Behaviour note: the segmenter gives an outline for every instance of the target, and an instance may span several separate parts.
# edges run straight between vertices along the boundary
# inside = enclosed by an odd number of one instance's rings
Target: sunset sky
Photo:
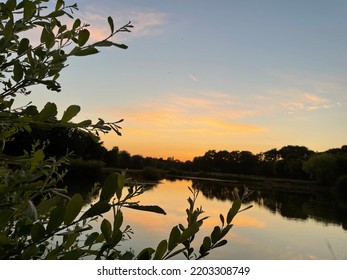
[[[303,145],[315,151],[322,151],[347,144],[347,78],[347,0],[293,0],[289,1],[273,0],[183,0],[168,1],[156,0],[130,0],[126,1],[106,0],[96,1],[84,0],[78,2],[80,10],[74,15],[90,25],[93,39],[102,39],[108,35],[107,16],[112,16],[118,27],[130,21],[135,25],[133,32],[120,35],[115,41],[129,45],[129,50],[112,48],[102,49],[100,54],[85,58],[73,58],[61,75],[62,93],[42,93],[40,89],[30,97],[40,106],[49,101],[56,102],[61,112],[69,105],[78,103],[82,108],[79,119],[89,118],[95,121],[99,117],[107,121],[113,121],[124,118],[122,136],[108,135],[102,138],[107,148],[115,146],[132,154],[167,158],[172,156],[183,161],[204,154],[208,149],[223,150],[248,150],[254,153],[262,152],[287,145]]]

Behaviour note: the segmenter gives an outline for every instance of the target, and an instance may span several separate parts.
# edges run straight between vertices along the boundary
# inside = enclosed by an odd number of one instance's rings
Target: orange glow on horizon
[[[173,140],[165,142],[157,141],[153,137],[153,141],[149,140],[152,136],[140,138],[132,139],[127,139],[123,136],[120,137],[112,135],[104,136],[100,139],[104,142],[104,146],[109,150],[116,146],[121,150],[126,151],[132,155],[140,155],[144,157],[150,157],[168,159],[166,158],[172,157],[181,161],[193,160],[195,157],[202,156],[209,150],[225,150],[232,151],[236,150],[243,151],[250,151],[255,154],[266,151],[275,147],[268,145],[253,145],[255,146],[244,144],[229,144],[217,143],[214,145],[210,143],[195,143],[192,141],[188,142],[174,142]]]
[[[167,159],[169,156],[182,161],[191,160],[195,157],[204,155],[208,150],[249,151],[255,154],[288,145],[299,145],[306,146],[311,149],[323,151],[332,147],[326,144],[324,145],[315,139],[311,141],[310,136],[300,141],[295,134],[290,133],[287,126],[274,127],[273,123],[278,112],[291,114],[296,124],[294,113],[298,111],[312,112],[316,108],[326,108],[330,106],[328,100],[306,92],[290,92],[281,100],[276,92],[272,93],[268,96],[256,96],[256,100],[261,101],[260,105],[251,108],[252,100],[246,101],[247,106],[241,106],[237,97],[231,94],[214,92],[199,92],[195,98],[189,96],[188,91],[187,96],[180,94],[167,94],[164,99],[153,101],[144,100],[141,104],[122,109],[117,113],[125,119],[122,125],[122,138],[112,134],[101,137],[107,150],[115,146],[134,155]],[[114,113],[115,109],[111,107],[100,108],[107,119],[115,119]],[[313,143],[317,148],[312,147],[306,143]],[[266,121],[258,122],[263,117]]]

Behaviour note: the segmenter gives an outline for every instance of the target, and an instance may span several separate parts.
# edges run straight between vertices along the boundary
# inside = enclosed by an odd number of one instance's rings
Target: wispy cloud
[[[198,82],[199,81],[198,78],[194,75],[192,74],[188,77],[195,82]]]
[[[213,91],[199,92],[187,91],[182,94],[167,94],[154,102],[150,101],[139,100],[129,108],[124,110],[124,117],[127,121],[129,128],[142,134],[141,131],[144,126],[150,129],[144,130],[147,134],[151,132],[160,136],[169,138],[176,133],[182,133],[192,136],[200,136],[210,132],[219,136],[226,136],[261,133],[267,131],[267,128],[259,123],[259,119],[265,116],[277,116],[291,114],[295,114],[299,117],[312,111],[329,109],[334,106],[330,100],[308,92],[292,91],[284,92],[270,91],[266,94],[241,96],[237,94],[222,92],[211,92]],[[114,112],[114,108],[109,108],[110,112]]]
[[[329,109],[336,105],[332,101],[328,99],[309,92],[303,91],[294,90],[290,90],[286,92],[281,91],[281,92],[276,91],[262,96],[257,96],[260,102],[268,104],[268,108],[273,111],[284,111],[291,114],[319,110]]]
[[[317,74],[307,73],[299,75],[299,74],[288,71],[280,73],[277,72],[272,74],[280,84],[280,88],[269,90],[266,95],[275,99],[279,97],[287,101],[284,105],[292,104],[291,108],[294,109],[310,111],[322,109],[328,109],[337,106],[347,104],[347,99],[346,88],[347,84],[345,80],[337,76],[324,74]],[[294,105],[294,101],[298,103]]]
[[[107,21],[107,17],[110,16],[114,19],[115,27],[120,27],[130,21],[134,26],[131,36],[125,36],[122,34],[117,35],[119,39],[123,41],[131,38],[137,37],[152,36],[160,34],[163,32],[163,28],[167,21],[167,14],[155,10],[131,9],[129,8],[121,10],[103,10],[95,7],[95,4],[89,5],[78,15],[85,21],[83,22],[90,24],[89,30],[91,31],[91,38],[94,40],[102,40],[110,34]]]
[[[302,118],[316,110],[327,110],[334,106],[329,99],[309,92],[294,90],[281,91],[273,90],[268,90],[264,93],[243,95],[237,93],[212,91],[199,91],[188,90],[178,93],[172,93],[164,95],[154,101],[136,100],[136,104],[121,110],[126,123],[124,133],[127,137],[123,145],[129,145],[134,142],[130,149],[135,150],[147,149],[153,154],[160,150],[161,155],[180,155],[182,159],[200,154],[210,148],[216,149],[220,147],[224,149],[235,145],[240,149],[251,149],[247,145],[260,149],[259,145],[264,145],[271,133],[272,125],[266,126],[266,120],[293,114],[294,118]],[[141,148],[135,144],[135,139],[141,139]],[[114,112],[114,108],[109,108],[110,112]],[[104,116],[106,113],[105,108],[103,108]]]
[[[265,128],[240,120],[239,117],[246,114],[242,112],[234,112],[233,108],[230,108],[230,113],[225,106],[225,96],[221,93],[218,98],[212,99],[207,95],[203,95],[192,97],[181,95],[169,95],[161,101],[157,102],[154,107],[152,103],[143,102],[136,105],[136,109],[130,109],[126,110],[126,116],[124,116],[131,124],[132,128],[139,132],[138,127],[146,127],[155,132],[161,137],[165,137],[169,138],[176,134],[186,135],[189,137],[195,137],[204,135],[211,133],[216,136],[229,136],[241,134],[258,133],[265,130]],[[223,109],[226,113],[220,113]]]

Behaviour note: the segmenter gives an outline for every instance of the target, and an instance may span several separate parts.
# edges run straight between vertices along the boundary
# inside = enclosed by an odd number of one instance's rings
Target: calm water
[[[208,259],[314,259],[347,259],[347,203],[340,198],[333,197],[328,193],[313,194],[255,190],[250,198],[243,206],[253,205],[253,208],[238,214],[234,220],[234,226],[227,237],[228,244],[211,252]],[[219,214],[226,214],[231,204],[231,190],[237,186],[230,183],[196,180],[181,180],[173,181],[163,180],[160,184],[144,193],[140,198],[142,205],[159,205],[167,212],[167,216],[151,213],[124,209],[125,225],[130,225],[135,233],[131,240],[124,242],[124,249],[132,249],[137,253],[142,249],[149,246],[155,248],[159,241],[168,238],[171,228],[180,223],[185,224],[186,220],[185,210],[187,206],[187,199],[190,194],[188,187],[201,189],[196,207],[202,205],[206,215],[211,217],[204,222],[201,230],[196,238],[197,243],[196,248],[197,252],[204,236],[209,235],[215,225],[220,225]],[[108,218],[112,218],[111,213]]]

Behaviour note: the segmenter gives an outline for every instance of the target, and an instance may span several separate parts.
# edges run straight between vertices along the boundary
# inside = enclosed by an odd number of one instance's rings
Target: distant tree
[[[314,152],[303,146],[295,146],[289,145],[282,147],[279,151],[278,149],[278,154],[280,157],[275,166],[275,174],[280,177],[283,177],[297,179],[308,179],[308,174],[303,170],[302,166],[304,161],[308,159]]]
[[[140,155],[133,155],[135,156],[131,156],[131,168],[136,169],[143,169],[144,165],[144,157]]]
[[[106,152],[104,162],[105,160],[105,164],[109,167],[119,167],[119,156],[118,158],[119,152],[119,148],[117,147],[113,147],[112,149]]]
[[[118,159],[119,165],[120,168],[125,169],[130,166],[131,160],[131,156],[129,152],[125,151],[120,151],[118,155]]]
[[[279,152],[275,149],[271,149],[263,153],[258,154],[258,174],[264,176],[274,176],[275,174],[275,167],[277,162],[280,158]]]
[[[230,154],[229,152],[225,150],[223,150],[216,152],[214,155],[213,162],[214,166],[218,172],[220,172],[224,173],[230,171]]]
[[[240,174],[249,175],[255,175],[257,170],[258,161],[258,157],[256,156],[252,153],[248,151],[242,151],[241,153],[240,151],[239,164],[239,172]]]
[[[214,166],[213,165],[216,153],[218,153],[214,150],[209,150],[202,156],[195,157],[193,160],[193,163],[196,169],[206,172],[210,172],[214,170]]]
[[[275,162],[280,159],[281,156],[280,153],[277,149],[273,149],[269,150],[265,152],[264,151],[264,156],[263,160],[267,162]]]
[[[347,145],[345,145],[340,148],[335,148],[327,150],[325,153],[333,155],[337,160],[336,164],[337,166],[337,171],[336,169],[337,175],[338,176],[347,175]]]
[[[311,156],[303,165],[303,169],[310,174],[310,178],[317,181],[319,183],[326,185],[331,185],[335,182],[337,174],[336,169],[337,171],[337,162],[336,157],[330,154],[325,153],[322,153]]]
[[[306,159],[313,154],[315,153],[306,147],[302,146],[297,146],[289,145],[281,148],[278,152],[278,153],[282,159],[286,160],[295,159]]]

